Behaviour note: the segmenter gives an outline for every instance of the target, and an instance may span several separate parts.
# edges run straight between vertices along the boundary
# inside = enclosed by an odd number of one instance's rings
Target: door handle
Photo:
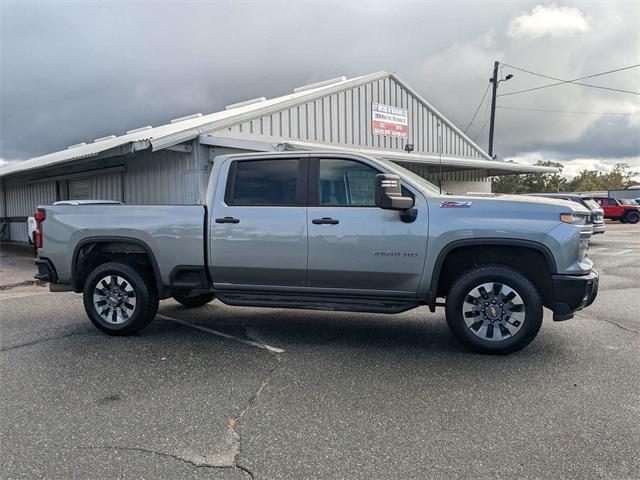
[[[240,220],[236,218],[232,217],[225,217],[223,218],[216,218],[215,221],[217,223],[221,223],[219,224],[225,223],[229,223],[236,224],[240,222]]]
[[[312,223],[318,225],[334,225],[339,224],[339,220],[328,217],[324,217],[320,219],[314,219],[313,218]]]

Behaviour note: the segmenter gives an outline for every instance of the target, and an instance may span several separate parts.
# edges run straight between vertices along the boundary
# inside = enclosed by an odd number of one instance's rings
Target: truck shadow
[[[469,352],[459,344],[449,330],[442,311],[432,313],[425,307],[398,314],[378,314],[285,309],[248,308],[230,307],[216,301],[200,309],[188,310],[172,303],[161,305],[160,313],[198,325],[234,335],[240,335],[289,351],[300,349],[337,348],[392,352],[412,352],[413,356],[422,354],[452,356],[468,355],[489,358],[501,358],[505,357],[480,355]],[[521,356],[535,355],[541,351],[548,355],[550,351],[562,352],[562,342],[554,335],[542,335],[542,330],[540,336],[526,349],[515,354]]]

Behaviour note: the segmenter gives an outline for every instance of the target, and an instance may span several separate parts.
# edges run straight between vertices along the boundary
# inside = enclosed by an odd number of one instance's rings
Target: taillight
[[[42,238],[41,224],[46,218],[46,212],[43,210],[38,210],[34,213],[34,217],[36,222],[36,229],[33,234],[34,244],[36,249],[42,248],[43,243]]]
[[[33,233],[34,242],[35,248],[42,248],[42,235],[40,230],[38,229],[36,229]]]

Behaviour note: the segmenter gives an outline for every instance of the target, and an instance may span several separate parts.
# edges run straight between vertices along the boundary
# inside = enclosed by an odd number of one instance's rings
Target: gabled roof
[[[146,149],[159,150],[196,138],[203,134],[232,126],[238,123],[244,122],[331,94],[356,87],[385,78],[393,78],[428,108],[444,123],[477,149],[488,160],[492,160],[482,149],[395,74],[388,71],[381,71],[376,73],[350,79],[343,77],[295,89],[294,93],[271,99],[260,98],[231,105],[227,109],[206,115],[197,114],[173,120],[171,123],[152,128],[146,127],[130,130],[124,135],[102,137],[90,143],[83,143],[71,146],[64,150],[8,165],[0,169],[0,177],[94,156],[113,150],[114,155]]]

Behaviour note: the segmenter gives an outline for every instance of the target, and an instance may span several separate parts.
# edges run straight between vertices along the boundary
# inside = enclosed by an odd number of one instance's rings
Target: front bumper
[[[593,234],[600,234],[605,233],[606,229],[606,224],[602,223],[603,224],[598,224],[594,223],[593,225],[592,223],[593,229]]]
[[[592,304],[598,293],[599,275],[596,270],[592,270],[588,275],[552,275],[552,281],[553,287],[554,305],[553,309],[554,313],[553,317],[554,321],[558,321],[567,320],[573,318],[575,311],[582,309]]]

